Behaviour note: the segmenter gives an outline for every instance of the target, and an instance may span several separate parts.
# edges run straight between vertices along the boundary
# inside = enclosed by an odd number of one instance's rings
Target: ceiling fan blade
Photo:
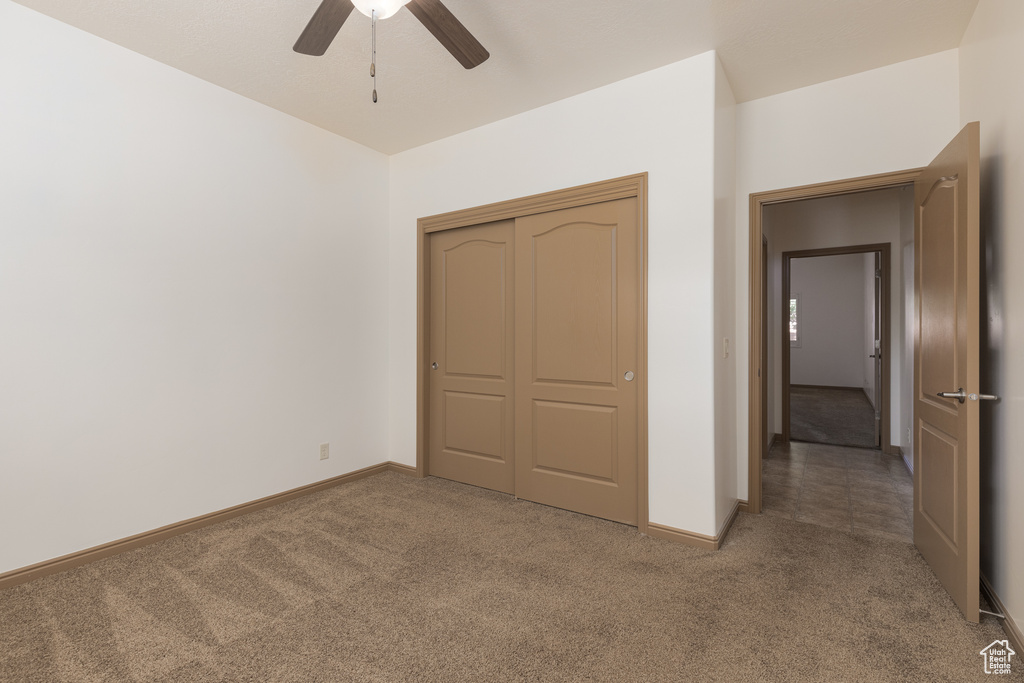
[[[416,17],[455,58],[467,69],[472,69],[488,59],[489,53],[451,12],[442,4],[441,0],[411,0],[406,6]]]
[[[326,51],[344,23],[354,8],[350,0],[323,0],[300,36],[293,48],[298,53],[314,56],[322,56]]]

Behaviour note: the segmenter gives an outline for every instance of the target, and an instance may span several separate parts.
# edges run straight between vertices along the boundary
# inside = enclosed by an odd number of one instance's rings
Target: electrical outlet
[[[329,443],[324,443],[320,445],[320,460],[325,460],[329,458]]]
[[[909,445],[912,439],[912,432],[910,427],[908,427],[906,431],[906,441]]]
[[[723,358],[726,359],[729,357],[729,338],[723,338]]]

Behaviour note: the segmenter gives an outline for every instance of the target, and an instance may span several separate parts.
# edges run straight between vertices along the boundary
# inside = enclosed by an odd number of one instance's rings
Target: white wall
[[[891,256],[900,252],[901,228],[901,213],[905,204],[912,201],[913,193],[909,186],[905,189],[898,188],[777,204],[765,207],[763,217],[763,227],[770,240],[770,279],[773,291],[781,291],[781,254],[787,251],[885,243],[890,243],[890,283],[901,283],[903,276],[901,259]],[[889,298],[890,346],[888,350],[890,362],[890,439],[896,440],[895,428],[902,423],[902,403],[899,399],[902,386],[902,350],[905,331],[900,299],[900,287],[892,284]],[[776,433],[781,433],[781,348],[771,340],[781,340],[783,333],[780,295],[769,301],[771,311],[770,351],[773,365],[772,384],[769,391],[772,403],[772,426]],[[860,365],[856,373],[857,381],[849,386],[861,386],[866,365]],[[867,336],[858,324],[860,354],[867,355],[863,343]],[[866,286],[862,284],[857,296],[863,297]]]
[[[1016,0],[981,0],[961,46],[961,123],[980,120],[982,147],[982,218],[983,280],[988,285],[982,300],[982,391],[1002,396],[998,403],[981,405],[981,439],[982,571],[991,581],[1019,628],[1024,626],[1024,458],[1020,452],[1024,437],[1024,308],[1024,270],[1016,258],[1024,254],[1024,163],[1024,90],[1019,86],[1024,80],[1024,4]]]
[[[0,342],[0,573],[380,462],[387,459],[387,160],[384,156],[5,0],[0,8]],[[317,445],[331,442],[331,459],[320,463]]]
[[[928,164],[959,129],[958,74],[957,50],[952,50],[746,103],[737,106],[737,213],[736,312],[738,497],[747,499],[748,423],[748,366],[745,361],[749,353],[749,197],[752,193],[917,167]]]
[[[863,254],[841,255],[790,259],[791,296],[800,296],[799,325],[799,346],[790,346],[790,380],[792,384],[860,388],[863,383],[863,353],[865,317]],[[780,316],[785,318],[786,306],[781,302]]]
[[[391,157],[390,249],[391,331],[391,459],[405,464],[415,463],[416,219],[421,217],[645,171],[649,173],[649,302],[648,306],[650,521],[705,534],[716,533],[714,400],[714,339],[713,297],[716,59],[711,52]]]
[[[732,351],[735,334],[735,230],[735,117],[735,98],[721,63],[716,58],[715,89],[715,154],[714,279],[714,338],[712,345],[715,361],[714,393],[715,401],[715,444],[716,530],[721,531],[736,500],[736,394],[735,373],[736,361]]]

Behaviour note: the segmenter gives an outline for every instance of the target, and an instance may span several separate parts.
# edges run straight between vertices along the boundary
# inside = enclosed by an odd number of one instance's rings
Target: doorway
[[[873,244],[782,252],[782,294],[779,309],[786,318],[780,343],[782,372],[781,383],[782,442],[796,441],[883,450],[890,442],[891,422],[890,333],[890,243]]]
[[[849,195],[870,191],[900,188],[912,184],[920,174],[919,168],[890,173],[752,194],[750,200],[750,300],[749,371],[748,490],[747,511],[759,514],[762,510],[762,465],[769,443],[776,438],[781,439],[781,429],[777,433],[770,421],[774,417],[761,402],[776,372],[771,356],[763,347],[763,343],[771,343],[771,318],[764,304],[772,300],[762,292],[768,281],[762,259],[765,252],[764,210],[769,207],[801,200],[812,200]],[[781,339],[780,329],[774,339]],[[762,441],[762,434],[772,435]],[[764,420],[769,420],[769,424],[764,428]],[[770,236],[767,242],[772,249]]]
[[[912,538],[912,482],[905,464],[894,454],[903,442],[890,440],[889,420],[899,423],[904,417],[890,406],[889,385],[894,396],[909,391],[912,378],[896,353],[904,336],[900,297],[890,300],[889,281],[906,284],[909,274],[902,273],[902,263],[891,264],[890,253],[913,241],[913,203],[909,185],[827,197],[778,203],[763,209],[763,234],[769,238],[771,357],[770,415],[779,438],[764,456],[762,510],[803,522],[910,542]],[[890,357],[896,366],[890,382]]]
[[[418,476],[434,475],[513,494],[525,499],[630,524],[647,529],[646,312],[646,173],[419,220],[418,369]]]

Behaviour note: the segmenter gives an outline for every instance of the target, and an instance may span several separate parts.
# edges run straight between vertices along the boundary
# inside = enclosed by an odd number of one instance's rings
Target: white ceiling
[[[324,57],[297,55],[291,48],[321,0],[16,0],[26,6],[223,87],[385,153],[399,152],[716,48],[738,100],[746,101],[956,47],[979,0],[443,0],[447,6],[492,54],[489,60],[474,70],[465,71],[406,9],[378,24],[378,105],[370,103],[370,20],[354,11]]]

